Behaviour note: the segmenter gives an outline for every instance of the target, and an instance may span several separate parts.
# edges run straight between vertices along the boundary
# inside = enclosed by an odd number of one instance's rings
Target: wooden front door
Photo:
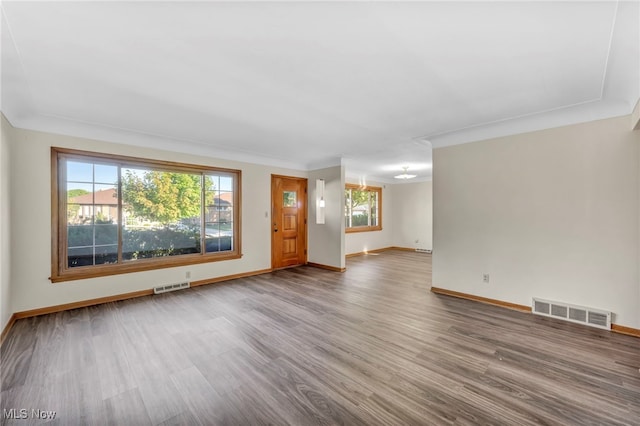
[[[306,263],[307,235],[306,223],[307,217],[307,179],[272,175],[272,269],[304,264]]]

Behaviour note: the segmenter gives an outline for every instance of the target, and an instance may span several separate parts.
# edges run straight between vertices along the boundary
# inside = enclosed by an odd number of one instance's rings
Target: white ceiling
[[[2,111],[14,126],[44,131],[307,170],[345,163],[348,175],[389,182],[406,165],[422,179],[430,178],[431,148],[631,113],[640,96],[640,2],[358,2],[296,3],[126,2],[2,2]]]

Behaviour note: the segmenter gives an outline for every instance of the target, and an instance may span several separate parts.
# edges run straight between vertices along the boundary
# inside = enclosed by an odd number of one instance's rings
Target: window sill
[[[355,227],[347,228],[345,229],[345,233],[370,232],[377,231],[382,231],[382,226],[370,227],[364,226],[366,227]]]
[[[137,272],[149,271],[159,269],[205,263],[236,259],[240,259],[242,255],[236,252],[224,253],[226,254],[205,255],[197,254],[174,257],[168,257],[148,259],[142,259],[121,264],[110,264],[106,265],[81,267],[66,269],[60,273],[54,271],[49,279],[54,283],[77,280],[95,278]]]

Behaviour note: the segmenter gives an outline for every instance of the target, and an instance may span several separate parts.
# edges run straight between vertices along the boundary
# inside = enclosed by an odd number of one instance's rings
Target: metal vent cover
[[[583,309],[571,308],[569,308],[569,318],[575,321],[582,322],[586,322],[587,315],[587,311]]]
[[[568,304],[567,303],[551,301],[537,298],[533,298],[532,307],[532,312],[535,314],[557,318],[572,322],[609,330],[611,329],[611,312],[593,308]]]
[[[552,304],[551,307],[551,315],[558,317],[567,318],[568,308],[568,307],[556,304]]]
[[[184,289],[190,287],[190,283],[188,282],[183,282],[181,283],[169,284],[155,287],[153,288],[154,294],[157,294]]]
[[[433,251],[429,249],[417,248],[415,250],[416,252],[425,253],[431,254],[432,252]]]
[[[588,316],[588,323],[593,325],[595,326],[611,328],[606,325],[610,322],[609,321],[608,316],[605,314],[597,312],[589,311]]]
[[[550,314],[550,304],[545,302],[537,301],[539,300],[534,300],[534,302],[533,311],[537,313],[546,314]]]

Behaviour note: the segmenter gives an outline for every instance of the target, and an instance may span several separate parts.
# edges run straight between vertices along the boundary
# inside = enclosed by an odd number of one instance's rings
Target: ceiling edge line
[[[611,25],[611,29],[609,37],[609,41],[607,50],[607,54],[605,60],[604,67],[601,84],[600,93],[600,100],[604,99],[604,94],[609,62],[611,55],[613,40],[614,35],[616,27],[620,0],[617,0],[615,8]]]
[[[429,140],[432,138],[440,137],[456,133],[462,131],[494,125],[517,120],[543,114],[549,113],[592,103],[601,101],[603,99],[597,98],[584,101],[539,111],[519,115],[487,122],[480,123],[455,129],[416,137],[411,139],[421,139],[423,138]]]

